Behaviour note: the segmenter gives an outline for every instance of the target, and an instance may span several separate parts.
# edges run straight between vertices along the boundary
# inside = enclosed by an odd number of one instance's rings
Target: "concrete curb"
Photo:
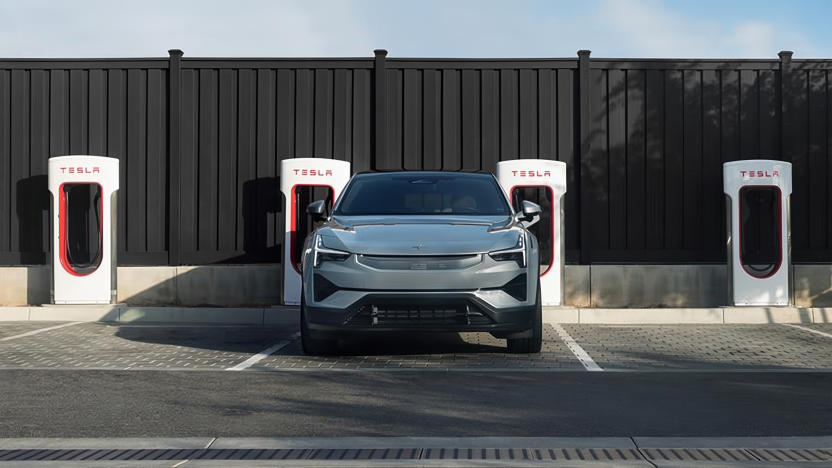
[[[297,323],[297,306],[247,307],[227,307],[133,306],[118,304],[114,305],[53,305],[10,307],[0,307],[0,321],[92,321],[123,323],[190,323],[258,325],[289,325]],[[675,308],[593,308],[543,307],[543,323],[586,324],[754,324],[780,323],[832,323],[832,308],[770,307]]]

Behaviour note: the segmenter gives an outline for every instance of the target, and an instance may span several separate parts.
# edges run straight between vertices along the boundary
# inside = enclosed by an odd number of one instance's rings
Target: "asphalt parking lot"
[[[0,461],[81,459],[103,457],[97,466],[158,456],[158,464],[140,460],[124,466],[180,466],[187,457],[189,465],[210,466],[214,457],[237,457],[274,466],[275,458],[287,457],[284,466],[330,462],[326,457],[356,458],[351,466],[368,466],[359,457],[401,456],[420,466],[430,466],[430,459],[450,452],[467,463],[478,457],[519,456],[511,464],[574,466],[579,455],[590,464],[607,460],[609,466],[688,466],[681,456],[722,458],[752,466],[764,459],[761,447],[784,448],[792,452],[772,452],[767,466],[802,458],[822,464],[832,459],[832,324],[790,325],[545,325],[545,341],[541,354],[507,355],[504,342],[485,334],[410,334],[358,337],[344,343],[338,356],[313,357],[302,354],[296,327],[155,325],[60,322],[0,322]],[[666,447],[689,447],[695,451],[667,451]],[[197,444],[170,438],[207,439]],[[493,450],[475,453],[463,447]],[[615,448],[631,458],[617,458]],[[560,456],[556,464],[546,453]],[[550,447],[540,453],[528,448]],[[387,446],[397,450],[374,451]]]
[[[339,355],[326,357],[306,356],[302,353],[296,327],[129,325],[85,323],[8,322],[0,324],[0,369],[232,370],[257,371],[321,370],[360,370],[597,371],[832,371],[832,324],[782,325],[545,325],[543,350],[539,353],[515,355],[505,353],[505,342],[484,333],[440,334],[405,334],[358,337],[343,343]]]

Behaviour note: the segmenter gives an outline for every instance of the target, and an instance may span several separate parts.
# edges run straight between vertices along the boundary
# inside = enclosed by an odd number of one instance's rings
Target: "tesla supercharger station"
[[[566,163],[557,161],[540,159],[520,159],[498,162],[496,170],[496,176],[503,188],[509,196],[513,203],[518,195],[516,190],[526,188],[543,188],[547,190],[550,201],[550,224],[551,260],[547,268],[540,273],[541,300],[543,305],[563,305],[564,257],[564,219],[563,215],[564,201],[563,197],[566,192]]]
[[[723,167],[724,191],[727,197],[727,226],[728,240],[729,296],[733,306],[786,306],[790,304],[790,289],[791,283],[789,201],[792,190],[791,163],[773,160],[745,160],[725,163]]]
[[[299,206],[298,199],[298,189],[306,187],[322,187],[329,188],[333,204],[351,177],[351,166],[349,162],[331,159],[315,158],[297,158],[281,160],[280,181],[280,188],[284,198],[285,227],[284,240],[283,275],[283,284],[284,304],[297,306],[300,302],[301,286],[301,276],[298,266],[299,258],[296,258],[299,246],[305,240],[298,235],[298,227],[299,219],[305,219],[307,206]]]
[[[48,159],[48,187],[52,197],[52,298],[54,304],[114,304],[116,297],[116,194],[119,187],[119,159],[97,156],[78,155],[55,157]]]

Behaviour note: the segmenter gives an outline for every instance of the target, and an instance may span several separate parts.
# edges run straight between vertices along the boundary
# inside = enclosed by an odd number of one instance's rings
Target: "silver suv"
[[[540,206],[523,200],[521,211],[516,214],[495,177],[488,173],[408,172],[358,173],[349,182],[327,217],[325,200],[312,202],[306,210],[320,224],[305,240],[302,261],[301,333],[304,352],[311,354],[328,354],[336,351],[339,337],[358,332],[427,331],[444,332],[477,331],[507,339],[509,353],[540,352],[542,324],[538,274],[539,270],[538,241],[526,228],[540,212]]]

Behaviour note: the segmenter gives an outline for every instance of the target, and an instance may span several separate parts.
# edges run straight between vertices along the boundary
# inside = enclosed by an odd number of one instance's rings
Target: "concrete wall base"
[[[188,323],[256,325],[297,325],[299,316],[297,307],[286,306],[268,307],[165,307],[120,305],[70,306],[58,305],[11,307],[0,307],[0,321],[73,321],[126,323]],[[543,313],[543,323],[604,324],[759,324],[782,323],[832,323],[832,308],[672,308],[632,309],[545,307]]]
[[[720,265],[567,265],[565,269],[565,305],[580,308],[719,308],[728,305],[726,266]],[[279,264],[239,265],[118,267],[118,302],[133,306],[178,306],[263,307],[281,303],[282,272]],[[50,302],[50,268],[46,266],[21,266],[17,267],[0,267],[0,307],[45,304]],[[794,266],[794,306],[799,307],[832,307],[832,264]]]

